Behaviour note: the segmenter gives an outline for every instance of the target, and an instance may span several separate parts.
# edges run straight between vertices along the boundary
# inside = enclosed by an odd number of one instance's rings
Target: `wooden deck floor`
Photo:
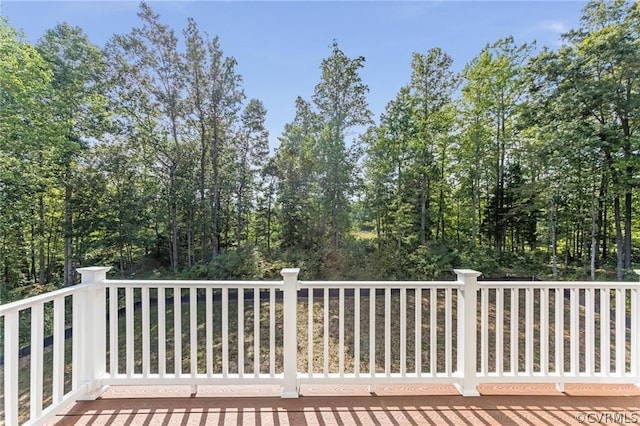
[[[191,395],[189,386],[149,387],[112,387],[100,398],[94,401],[76,403],[48,424],[63,425],[309,425],[498,425],[547,424],[562,425],[591,424],[629,424],[640,423],[640,388],[624,385],[567,385],[564,393],[558,393],[552,385],[493,385],[480,387],[481,397],[460,397],[452,386],[420,386],[377,386],[375,394],[368,394],[366,386],[303,386],[299,399],[283,399],[279,397],[280,388],[275,386],[235,387],[199,386],[197,394]]]

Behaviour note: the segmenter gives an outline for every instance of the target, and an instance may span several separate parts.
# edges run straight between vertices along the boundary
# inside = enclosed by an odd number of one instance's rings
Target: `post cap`
[[[81,274],[82,279],[80,280],[83,284],[92,282],[97,281],[101,281],[106,279],[106,274],[112,267],[104,267],[94,266],[92,267],[88,267],[78,268],[76,271]]]
[[[80,273],[89,272],[107,272],[112,268],[110,267],[90,266],[92,267],[87,267],[77,268],[76,271]]]
[[[482,273],[478,271],[471,269],[454,269],[453,271],[459,276],[469,277],[474,278],[480,276]]]
[[[298,268],[285,268],[281,270],[281,274],[284,278],[286,276],[290,276],[294,275],[297,276],[299,273],[300,269]]]

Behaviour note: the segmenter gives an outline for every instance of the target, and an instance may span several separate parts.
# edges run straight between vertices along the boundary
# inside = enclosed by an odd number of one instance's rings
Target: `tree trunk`
[[[245,228],[245,189],[248,193],[250,189],[248,182],[248,178],[247,176],[249,167],[247,153],[246,151],[242,160],[242,164],[240,174],[240,178],[238,184],[237,201],[238,205],[237,209],[236,248],[239,251],[243,245],[245,233],[244,226]],[[248,234],[247,239],[248,241]]]
[[[377,246],[378,250],[380,250],[382,246],[382,236],[381,231],[382,233],[381,224],[381,214],[379,210],[380,209],[377,209],[376,220],[376,236]]]
[[[339,237],[338,214],[338,195],[334,193],[334,199],[332,203],[332,244],[333,248],[338,248],[339,244]]]
[[[205,181],[206,169],[206,139],[204,125],[201,124],[201,142],[199,187],[200,193],[200,223],[201,245],[201,251],[200,256],[203,263],[207,261],[208,254],[207,245],[208,238],[207,231],[207,218],[208,220],[206,197]]]
[[[600,257],[601,241],[603,241],[603,205],[604,190],[603,186],[605,177],[604,173],[600,183],[600,187],[598,195],[597,200],[592,200],[596,203],[595,205],[596,209],[595,216],[596,223],[595,224],[595,244],[592,250],[595,250],[594,267],[597,270],[599,267],[600,261],[599,263]],[[605,244],[604,242],[601,244]]]
[[[477,211],[479,202],[478,197],[478,188],[476,184],[476,180],[474,176],[472,192],[472,237],[471,235],[472,243],[473,248],[476,246],[477,232],[477,222],[478,220],[477,215]]]
[[[494,244],[495,250],[498,256],[502,256],[504,249],[504,244],[506,237],[506,229],[502,215],[504,204],[504,177],[505,155],[505,119],[501,104],[501,112],[498,118],[497,124],[496,143],[498,151],[498,156],[496,168],[496,183],[497,187],[496,200],[494,209],[495,221],[495,239]]]
[[[555,202],[550,206],[549,213],[549,225],[551,245],[551,249],[552,271],[554,279],[558,279],[557,254],[557,240],[556,223],[557,219],[556,214],[556,207]]]
[[[44,203],[43,195],[40,194],[38,202],[38,263],[39,261],[38,270],[38,279],[40,284],[44,285],[47,277],[46,274],[46,257],[44,240],[45,236],[45,226]]]
[[[567,229],[567,232],[565,237],[566,239],[564,258],[564,261],[565,271],[568,269],[570,257],[571,257],[571,251],[569,242],[572,240],[571,236],[572,234],[570,229]]]
[[[72,190],[71,184],[68,182],[70,178],[70,171],[67,167],[65,187],[64,208],[64,266],[63,281],[65,286],[71,285],[74,283],[73,276],[72,230],[73,223],[72,222],[72,208],[71,204]]]
[[[460,207],[458,202],[458,204],[456,214],[456,242],[459,246],[460,242]]]
[[[397,210],[398,214],[401,210],[402,202],[402,165],[401,161],[398,161],[397,166],[397,171],[398,175],[397,182]],[[400,221],[397,213],[396,218],[396,234],[397,250],[397,254],[400,255],[402,243],[401,226]]]
[[[614,218],[616,233],[616,261],[617,279],[621,281],[623,277],[624,263],[624,252],[622,231],[621,224],[621,213],[620,198],[617,194],[614,199]]]
[[[170,184],[169,192],[170,196],[169,203],[169,207],[171,238],[171,266],[174,273],[178,272],[179,259],[178,246],[178,230],[177,207],[177,197],[175,191],[175,165],[172,165],[169,176]]]
[[[438,210],[438,219],[437,234],[436,239],[445,240],[445,232],[444,209],[444,193],[441,187],[439,191]]]
[[[629,118],[626,113],[621,113],[621,121],[624,137],[624,146],[623,144],[624,159],[626,163],[625,172],[625,204],[624,208],[625,220],[624,243],[624,268],[628,270],[632,268],[632,261],[631,257],[632,251],[632,241],[631,237],[632,229],[632,185],[634,172],[633,161],[633,155],[631,141],[631,132]],[[626,92],[626,98],[628,102],[632,98],[631,91],[631,83],[627,79]]]
[[[267,214],[267,227],[266,231],[267,243],[267,254],[270,254],[271,248],[271,223],[272,217],[271,219],[272,213],[272,190],[270,187],[269,189],[268,204],[267,209],[268,207]]]
[[[241,250],[243,235],[243,205],[244,199],[243,201],[244,193],[244,179],[241,179],[240,186],[238,192],[238,205],[237,209],[236,240],[236,249],[237,251]]]
[[[220,195],[220,189],[218,184],[214,184],[214,194],[212,208],[212,257],[218,257],[220,250]]]
[[[632,192],[628,190],[625,194],[625,222],[624,245],[624,268],[628,270],[632,269],[632,239],[631,241],[632,233]],[[629,176],[628,179],[632,179]]]
[[[427,239],[427,219],[429,199],[429,183],[427,178],[426,182],[423,182],[421,190],[420,205],[420,238],[422,246],[426,245]]]
[[[225,208],[225,216],[224,229],[223,234],[221,239],[221,243],[222,247],[228,248],[230,245],[230,237],[229,235],[231,231],[231,218],[233,217],[232,212],[231,202],[231,198],[232,197],[228,196],[225,201],[226,201]]]
[[[190,213],[190,219],[187,225],[187,263],[188,267],[192,267],[195,258],[193,246],[193,233],[192,226],[194,214]]]
[[[597,203],[595,193],[595,188],[596,187],[592,188],[591,201],[591,251],[590,268],[590,272],[591,280],[595,281],[596,277],[597,262],[598,252],[599,251],[598,244],[599,234],[598,236]]]
[[[30,223],[30,237],[29,252],[27,266],[27,277],[29,282],[36,282],[36,226],[32,220]],[[35,217],[35,211],[33,207],[30,210],[31,217]]]
[[[602,236],[601,239],[601,254],[603,263],[607,259],[609,254],[608,249],[608,237],[609,239],[608,230],[608,211],[607,206],[604,202],[604,194],[606,193],[606,189],[604,187],[599,201],[601,208],[601,218],[602,216],[600,227]]]
[[[211,146],[211,156],[213,185],[212,220],[212,257],[218,257],[220,250],[220,233],[221,189],[219,171],[219,154],[217,122],[214,122],[213,133],[213,138]]]

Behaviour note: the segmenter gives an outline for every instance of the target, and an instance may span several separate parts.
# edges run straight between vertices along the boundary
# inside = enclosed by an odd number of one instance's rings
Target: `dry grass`
[[[344,297],[344,311],[340,314],[338,298],[331,295],[327,306],[321,292],[317,291],[313,303],[313,372],[323,372],[325,348],[324,307],[328,306],[327,361],[330,374],[339,372],[340,317],[344,317],[344,372],[353,372],[356,357],[354,340],[355,298]],[[400,371],[400,296],[395,292],[391,295],[390,316],[391,330],[390,335],[385,336],[385,322],[384,295],[378,294],[375,300],[375,332],[376,372],[384,371],[385,340],[390,340],[391,372]],[[233,292],[230,296],[228,307],[228,332],[229,374],[238,373],[238,307],[237,293]],[[360,298],[360,372],[369,372],[370,310],[370,298],[366,289]],[[244,352],[244,374],[254,374],[254,307],[253,298],[244,301],[244,341],[242,345]],[[298,369],[305,372],[309,371],[308,358],[308,300],[306,296],[299,300],[297,312],[298,336]],[[260,373],[268,373],[270,364],[269,349],[269,330],[270,302],[263,299],[259,303],[260,352]],[[213,303],[213,333],[212,337],[213,357],[212,372],[222,374],[222,303],[217,297]],[[410,290],[407,294],[406,324],[407,370],[415,369],[415,294]],[[437,339],[437,372],[445,372],[445,322],[444,291],[440,291],[436,306],[438,322],[434,329]],[[166,371],[170,374],[175,372],[174,312],[173,303],[168,303],[164,313],[166,328]],[[190,309],[189,304],[181,304],[182,338],[181,345],[182,373],[190,374],[191,354],[189,325]],[[424,372],[431,370],[429,338],[432,329],[428,321],[430,313],[430,299],[426,295],[422,301],[423,321],[421,325],[423,338],[421,359]],[[198,328],[197,373],[206,373],[205,322],[205,303],[200,300],[197,307]],[[159,369],[158,363],[157,304],[153,300],[150,305],[151,332],[150,337],[150,373],[157,373]],[[275,305],[275,373],[282,372],[282,303],[279,299]],[[142,337],[141,315],[136,315],[134,322],[134,350],[136,362],[133,372],[142,373],[141,354]],[[124,334],[120,331],[119,342],[119,373],[124,373],[126,366]],[[455,295],[453,295],[454,306],[450,320],[453,340],[451,349],[454,360],[456,347]],[[119,316],[119,330],[124,330],[125,316]]]
[[[317,374],[324,371],[326,353],[329,373],[339,373],[340,317],[344,323],[343,345],[344,349],[343,372],[353,372],[358,357],[361,373],[369,372],[370,358],[370,301],[368,290],[362,290],[360,298],[360,352],[355,354],[355,298],[348,294],[344,297],[344,310],[340,312],[338,295],[333,293],[326,304],[322,291],[316,290],[313,300],[313,350],[312,371]],[[445,290],[438,290],[436,296],[436,324],[430,324],[431,293],[424,290],[421,299],[421,341],[419,358],[422,373],[447,371],[447,361],[451,370],[455,366],[457,350],[456,293],[451,294],[451,312],[448,318],[452,341],[446,342]],[[400,372],[401,330],[401,312],[399,291],[392,292],[390,299],[390,333],[385,335],[385,295],[379,290],[375,300],[375,368],[378,373],[384,371],[385,341],[390,345],[390,372]],[[244,312],[244,373],[254,374],[254,308],[252,293],[245,293]],[[297,313],[298,337],[298,371],[309,372],[308,351],[308,300],[306,295],[299,298]],[[409,289],[406,294],[405,335],[406,371],[415,371],[415,292]],[[228,309],[228,329],[229,373],[238,373],[238,302],[236,293],[230,293]],[[259,303],[260,351],[260,373],[267,373],[269,369],[269,301],[263,298]],[[213,373],[222,373],[222,309],[220,299],[213,301]],[[496,371],[496,322],[495,291],[489,291],[488,321],[486,325],[489,372]],[[511,292],[505,291],[504,296],[502,366],[503,371],[511,371]],[[526,359],[525,344],[525,291],[518,291],[519,315],[517,319],[517,371],[524,371]],[[542,371],[538,349],[540,345],[540,294],[536,290],[533,300],[533,371]],[[547,371],[555,371],[555,351],[556,337],[554,312],[555,292],[549,292],[548,360]],[[182,304],[182,373],[190,373],[189,305]],[[204,303],[200,301],[197,308],[198,325],[198,373],[206,373]],[[282,303],[279,299],[275,305],[275,372],[282,372]],[[174,373],[173,304],[168,304],[166,311],[166,327],[167,373]],[[570,347],[572,338],[569,325],[570,301],[565,298],[563,302],[565,320],[563,333],[564,355],[564,371],[570,368]],[[150,310],[151,324],[151,373],[157,372],[157,309],[152,301]],[[585,370],[585,307],[580,306],[578,330],[579,358],[579,371]],[[595,346],[593,357],[595,370],[600,370],[600,315],[595,312],[593,325]],[[135,373],[143,372],[140,361],[141,337],[141,318],[136,314],[134,351],[136,360]],[[611,351],[610,368],[615,368],[615,319],[612,315],[609,347]],[[120,347],[119,372],[124,372],[124,337],[121,332]],[[431,363],[431,338],[432,326],[436,341],[436,356],[433,369]],[[625,343],[625,360],[629,360],[629,329]],[[325,307],[328,307],[328,327],[324,327]],[[124,317],[120,317],[120,330],[124,328]],[[481,335],[479,323],[477,332],[479,343]],[[323,344],[327,335],[327,347]]]

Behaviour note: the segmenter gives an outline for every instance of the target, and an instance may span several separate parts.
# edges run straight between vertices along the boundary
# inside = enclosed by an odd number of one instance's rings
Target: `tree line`
[[[154,272],[199,278],[272,277],[281,266],[303,266],[303,273],[314,278],[434,278],[461,264],[489,272],[533,265],[534,273],[557,277],[569,268],[595,280],[599,271],[613,270],[618,280],[630,272],[637,249],[637,208],[640,101],[640,6],[633,1],[592,1],[585,6],[579,26],[563,35],[563,45],[556,50],[517,43],[510,37],[489,43],[459,72],[454,72],[452,58],[440,48],[412,54],[407,81],[376,122],[367,104],[368,85],[359,77],[366,58],[348,56],[335,40],[320,67],[319,80],[310,99],[295,98],[295,115],[278,138],[279,146],[270,153],[265,104],[246,95],[235,58],[224,53],[218,38],[205,34],[191,18],[180,32],[166,25],[146,3],[140,3],[139,25],[127,34],[115,34],[102,49],[95,46],[81,28],[59,23],[32,45],[6,21],[0,22],[0,287],[5,301],[17,290],[29,292],[75,283],[75,268],[92,264],[112,265],[121,276]]]

